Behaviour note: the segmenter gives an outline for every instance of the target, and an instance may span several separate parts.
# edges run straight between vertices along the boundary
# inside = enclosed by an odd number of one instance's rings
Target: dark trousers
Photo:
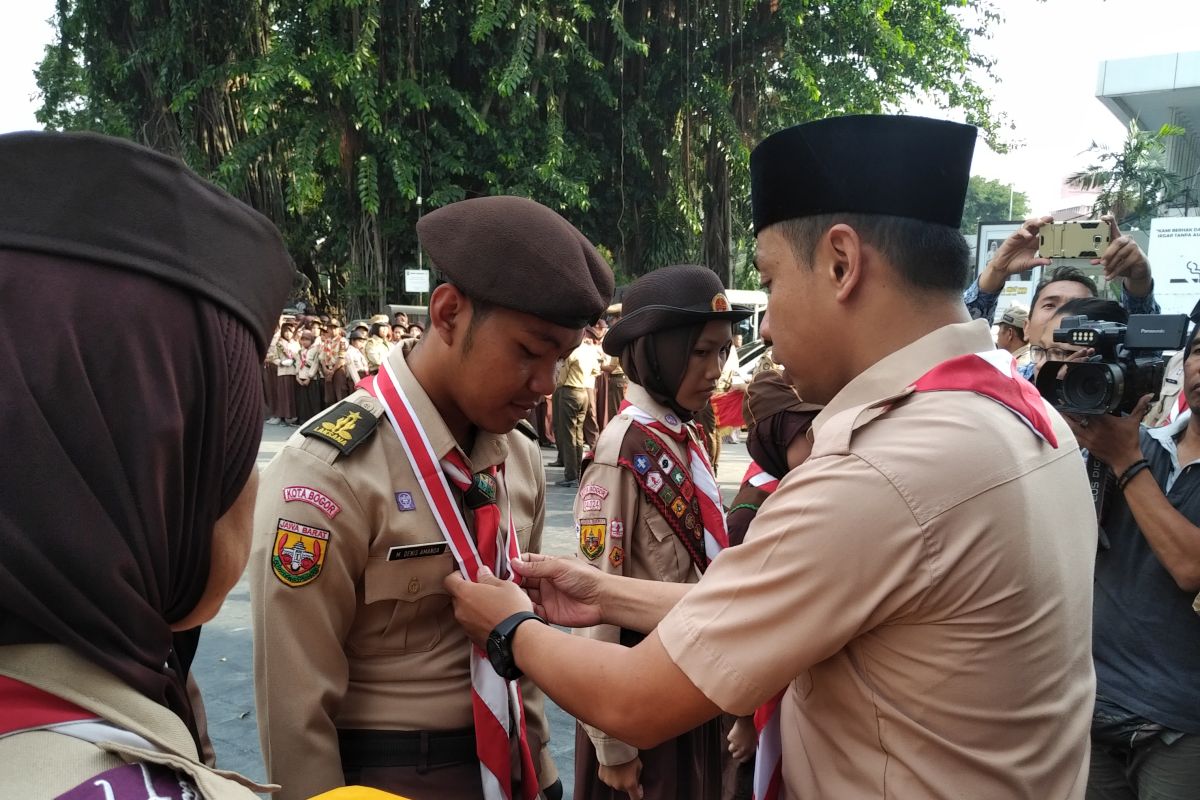
[[[1086,795],[1087,800],[1193,800],[1200,797],[1200,735],[1188,734],[1168,745],[1158,736],[1130,745],[1114,746],[1093,742],[1088,783]]]
[[[585,414],[583,429],[583,435],[585,444],[590,448],[594,448],[597,440],[600,428],[599,429],[597,410],[597,394],[595,388],[590,388],[586,390],[587,394],[587,406]]]
[[[614,375],[609,377],[607,389],[607,419],[610,420],[618,416],[621,403],[624,401],[628,383],[627,377]]]
[[[346,374],[344,366],[336,370],[331,376],[327,376],[328,379],[324,381],[324,398],[326,406],[339,402],[347,396],[350,391],[349,380]]]
[[[587,405],[587,392],[584,388],[559,387],[554,394],[557,401],[554,409],[556,438],[560,460],[564,466],[564,479],[570,481],[579,479],[584,443],[583,431]]]

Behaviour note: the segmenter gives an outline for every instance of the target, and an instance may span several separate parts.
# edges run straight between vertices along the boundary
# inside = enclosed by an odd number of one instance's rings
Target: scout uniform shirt
[[[622,413],[611,421],[598,440],[594,459],[584,472],[574,509],[579,542],[577,557],[605,572],[637,578],[676,583],[696,583],[701,576],[687,550],[659,511],[645,497],[632,472],[618,464],[627,435],[638,435],[632,419]],[[624,764],[638,757],[638,749],[608,736],[597,728],[585,725],[588,735],[596,749],[599,763],[608,766]],[[679,418],[651,398],[640,385],[629,384],[627,395],[629,401],[676,433],[682,428]],[[601,625],[576,631],[586,637],[609,642],[621,642],[621,628],[610,625]],[[685,469],[690,461],[685,444],[660,433],[657,438],[668,447],[670,456]]]
[[[283,785],[279,800],[305,798],[344,783],[337,732],[344,729],[442,731],[473,727],[469,666],[470,642],[456,621],[442,580],[457,568],[401,444],[377,400],[360,390],[293,435],[261,476],[249,570],[253,604],[256,696],[263,752],[268,771]],[[498,498],[502,510],[508,501],[522,551],[538,552],[542,538],[545,484],[539,449],[522,432],[496,435],[480,431],[467,461],[474,472],[503,462],[508,496]],[[458,445],[397,348],[390,361],[436,454],[442,457]],[[522,680],[529,742],[542,787],[558,777],[547,747],[548,733],[541,692]],[[303,435],[320,428],[329,435]]]
[[[699,585],[664,618],[657,631],[671,659],[708,698],[728,712],[745,716],[786,685],[781,714],[785,797],[811,800],[853,798],[1083,798],[1095,684],[1090,651],[1092,585],[1097,532],[1094,509],[1077,444],[1061,417],[1047,407],[1059,447],[1048,446],[1008,407],[970,391],[907,392],[906,387],[949,358],[994,349],[985,321],[943,327],[882,360],[851,381],[815,420],[813,455],[784,478],[751,525],[745,543],[720,553]]]
[[[85,723],[50,729],[25,730],[0,737],[0,797],[27,800],[85,797],[145,798],[150,795],[177,800],[256,800],[256,792],[269,792],[275,787],[261,786],[233,772],[215,770],[201,763],[194,740],[185,723],[173,711],[143,695],[101,667],[58,644],[0,645],[0,675],[42,690],[95,715],[106,728],[90,727]],[[152,793],[146,789],[151,782],[156,790]]]

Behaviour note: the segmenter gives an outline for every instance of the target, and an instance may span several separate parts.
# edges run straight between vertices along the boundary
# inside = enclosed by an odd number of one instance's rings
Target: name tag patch
[[[439,542],[423,543],[412,545],[394,546],[388,549],[387,561],[391,561],[440,555],[447,552],[448,546],[446,541]]]

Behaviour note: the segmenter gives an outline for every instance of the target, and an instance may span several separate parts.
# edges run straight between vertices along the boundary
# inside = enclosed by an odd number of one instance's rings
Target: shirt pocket
[[[663,518],[659,511],[647,503],[643,503],[642,509],[643,521],[650,534],[646,539],[647,559],[657,572],[657,579],[666,582],[687,582],[691,569],[692,561],[690,555],[671,526]]]
[[[363,580],[364,607],[360,612],[363,618],[351,649],[363,654],[400,654],[430,651],[438,644],[447,625],[453,624],[450,596],[445,591],[443,581],[455,567],[452,555],[444,554],[389,561],[385,557],[369,558]]]

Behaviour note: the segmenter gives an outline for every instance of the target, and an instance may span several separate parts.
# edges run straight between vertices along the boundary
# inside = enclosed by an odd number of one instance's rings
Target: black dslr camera
[[[1065,317],[1053,336],[1053,341],[1091,348],[1096,352],[1085,362],[1046,361],[1041,367],[1035,384],[1040,393],[1058,410],[1079,415],[1119,414],[1131,412],[1139,399],[1146,394],[1158,395],[1163,380],[1166,361],[1160,355],[1162,350],[1178,350],[1187,344],[1188,315],[1131,315],[1127,325],[1113,322],[1090,321],[1086,316]]]

